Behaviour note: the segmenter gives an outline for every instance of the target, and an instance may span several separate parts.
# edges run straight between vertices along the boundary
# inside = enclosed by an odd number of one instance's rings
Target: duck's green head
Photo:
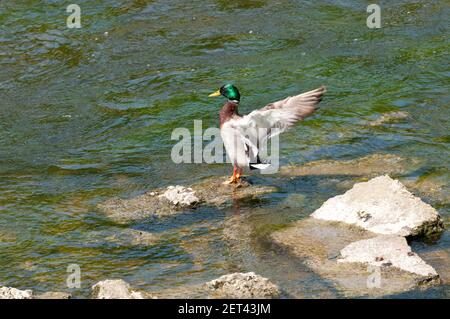
[[[221,87],[220,88],[220,89],[213,93],[208,96],[213,97],[221,96],[221,95],[225,97],[229,100],[240,101],[240,94],[238,88],[231,84],[227,84]]]

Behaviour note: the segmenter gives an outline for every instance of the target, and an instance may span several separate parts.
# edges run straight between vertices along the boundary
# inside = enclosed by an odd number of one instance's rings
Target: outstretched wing
[[[313,113],[318,109],[318,103],[322,100],[323,96],[327,89],[323,86],[320,88],[294,96],[285,98],[286,99],[271,103],[260,109],[253,111],[247,115],[239,119],[235,125],[240,127],[243,131],[252,128],[258,129],[263,128],[267,129],[267,139],[283,132],[298,121],[302,120]]]
[[[260,109],[252,112],[246,116],[243,117],[242,121],[247,121],[249,126],[254,126],[260,128],[278,128],[279,133],[283,132],[298,121],[302,120],[313,113],[318,109],[318,103],[322,100],[323,96],[327,89],[323,86],[322,87],[302,94],[286,98],[276,102],[271,103]]]

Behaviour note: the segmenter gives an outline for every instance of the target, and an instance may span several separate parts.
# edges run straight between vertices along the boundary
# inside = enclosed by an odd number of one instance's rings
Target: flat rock
[[[0,299],[31,299],[33,298],[33,294],[32,290],[20,290],[15,288],[9,287],[0,287]]]
[[[199,196],[204,200],[206,204],[214,206],[220,206],[231,203],[235,200],[245,199],[255,199],[266,194],[276,192],[278,188],[271,186],[254,184],[248,179],[244,177],[239,183],[226,185],[224,183],[228,181],[229,177],[216,178],[218,177],[213,177],[193,186]]]
[[[247,273],[235,273],[222,276],[205,284],[205,288],[209,290],[214,297],[221,298],[251,299],[252,298],[276,298],[280,296],[280,292],[277,286],[264,277],[257,275],[253,272]]]
[[[70,293],[64,292],[46,292],[36,296],[34,299],[71,299],[72,295]]]
[[[358,227],[338,222],[332,222],[308,218],[294,223],[288,228],[272,233],[270,237],[274,244],[274,249],[285,249],[300,260],[317,274],[333,284],[335,288],[347,297],[366,296],[377,297],[404,292],[409,290],[436,284],[438,280],[434,274],[425,276],[396,267],[392,262],[385,261],[383,255],[398,262],[401,258],[395,259],[395,249],[388,250],[379,255],[374,265],[367,262],[362,257],[360,262],[344,262],[342,254],[349,252],[352,244],[365,240],[370,240],[378,235]],[[408,249],[402,245],[402,250],[398,251],[399,256],[404,256]],[[379,285],[372,285],[371,280],[377,275],[379,279]],[[411,261],[419,261],[420,257],[415,257]],[[373,248],[372,252],[376,255],[377,251]],[[418,265],[423,265],[421,261]]]
[[[331,221],[337,221],[355,225],[375,233],[405,236],[411,236],[428,235],[441,232],[444,228],[443,223],[437,211],[431,206],[409,192],[398,180],[394,180],[388,176],[384,175],[372,179],[367,182],[359,183],[355,184],[352,188],[343,195],[339,195],[329,199],[318,209],[311,215],[313,218]]]
[[[416,254],[412,252],[404,237],[388,235],[383,235],[372,238],[358,241],[348,245],[340,251],[341,258],[337,260],[338,262],[353,263],[364,263],[375,266],[381,267],[388,264],[388,265],[431,279],[439,277],[436,271]]]
[[[92,286],[92,295],[94,299],[144,299],[144,295],[142,293],[132,290],[129,284],[124,281],[120,279],[114,280],[107,280],[101,281]]]
[[[248,198],[255,198],[264,194],[277,191],[275,187],[258,185],[252,185],[249,181],[243,180],[237,184],[226,185],[222,184],[229,178],[221,177],[214,177],[188,187],[179,186],[170,186],[165,189],[157,189],[149,191],[142,195],[129,199],[111,199],[97,206],[116,222],[123,223],[139,220],[151,217],[162,217],[177,214],[187,209],[193,209],[201,205],[207,205],[220,206],[237,199]]]
[[[303,165],[291,165],[280,167],[280,173],[284,175],[293,176],[321,176],[326,175],[349,176],[358,176],[373,177],[382,174],[403,174],[413,169],[419,164],[417,160],[413,159],[406,159],[393,154],[374,154],[350,160],[322,160],[310,162]]]

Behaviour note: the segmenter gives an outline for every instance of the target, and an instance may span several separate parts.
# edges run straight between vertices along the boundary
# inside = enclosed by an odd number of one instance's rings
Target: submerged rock
[[[137,292],[132,290],[129,284],[124,281],[120,279],[116,280],[107,280],[101,281],[96,284],[92,286],[92,295],[94,299],[144,299],[143,293]]]
[[[115,243],[119,245],[128,246],[144,246],[153,245],[161,238],[158,235],[144,231],[140,230],[130,229],[125,229],[112,235],[106,237],[107,241]]]
[[[240,299],[263,298],[276,298],[280,296],[280,292],[277,286],[264,277],[257,275],[253,272],[247,273],[235,273],[222,276],[219,278],[206,283],[205,288],[209,290],[215,298],[235,298]]]
[[[428,279],[436,279],[438,275],[436,271],[416,254],[412,252],[404,237],[387,235],[389,236],[380,236],[351,243],[340,251],[341,258],[337,262],[355,263],[353,262],[364,263],[375,266],[382,267],[387,265],[401,269],[424,277]]]
[[[254,226],[249,220],[249,214],[239,213],[226,218],[223,224],[223,234],[222,239],[231,247],[233,251],[240,250],[251,247],[251,236],[253,231]]]
[[[33,298],[33,294],[32,290],[20,290],[15,288],[9,287],[0,287],[0,299],[31,299]]]
[[[337,222],[332,222],[307,218],[307,219],[296,222],[286,229],[275,232],[270,236],[275,245],[275,249],[284,248],[290,253],[302,260],[307,266],[320,276],[330,281],[340,291],[345,295],[350,297],[361,296],[380,296],[398,293],[421,287],[438,283],[439,281],[435,271],[410,250],[403,238],[396,236],[392,243],[388,241],[381,245],[381,240],[376,239],[376,234],[354,226]],[[428,270],[430,274],[425,274]]]
[[[90,231],[86,233],[86,242],[100,246],[111,245],[121,247],[146,246],[154,245],[161,239],[162,233],[153,233],[142,230],[132,229],[128,228],[114,227],[108,227],[108,229]]]
[[[396,155],[390,154],[374,154],[355,159],[349,160],[322,160],[310,162],[303,165],[293,165],[285,166],[280,168],[280,173],[289,176],[331,175],[346,176],[364,176],[371,177],[382,174],[403,174],[414,168],[418,163],[415,159],[406,159]]]
[[[434,174],[425,174],[417,178],[411,177],[403,178],[402,180],[403,184],[415,193],[428,199],[433,203],[440,205],[446,205],[450,204],[450,189],[449,174],[441,170]]]
[[[199,196],[204,200],[205,204],[213,206],[220,206],[227,203],[231,203],[235,200],[238,200],[246,198],[251,199],[257,198],[266,194],[276,192],[278,188],[271,186],[254,184],[248,179],[242,178],[240,182],[236,184],[223,184],[228,181],[228,177],[213,177],[197,184],[193,186]]]
[[[323,220],[343,222],[349,224],[353,224],[375,233],[396,235],[403,236],[410,236],[427,235],[443,231],[443,223],[437,211],[431,206],[425,203],[419,198],[412,195],[398,180],[394,180],[386,175],[374,178],[367,182],[359,183],[355,184],[352,189],[343,194],[329,199],[318,209],[311,216],[314,218]]]
[[[436,270],[439,275],[442,284],[446,285],[450,285],[450,251],[447,249],[432,249],[420,253],[421,257]]]
[[[379,126],[383,124],[386,124],[400,121],[409,118],[409,114],[407,112],[401,111],[395,111],[393,112],[385,113],[375,120],[370,122],[369,123],[370,126]]]
[[[177,205],[171,202],[165,196],[161,196],[158,194],[162,191],[165,195],[165,190],[158,189],[130,199],[116,199],[118,198],[111,199],[99,205],[99,208],[106,213],[109,217],[118,222],[125,222],[147,218],[152,216],[156,217],[160,217],[172,215],[176,213],[183,208],[190,208],[186,205]],[[169,192],[171,189],[167,189]]]
[[[193,185],[188,188],[181,186],[170,186],[166,189],[156,189],[131,199],[111,199],[97,206],[111,218],[117,222],[128,222],[143,219],[150,217],[160,217],[173,215],[187,209],[192,209],[202,205],[208,205],[219,206],[236,199],[249,198],[254,198],[264,194],[276,191],[276,187],[267,186],[253,185],[244,180],[236,185],[227,185],[223,184],[226,178],[214,177]]]

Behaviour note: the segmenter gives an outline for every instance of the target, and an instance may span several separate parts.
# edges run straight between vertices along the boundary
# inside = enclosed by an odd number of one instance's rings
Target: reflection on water
[[[258,201],[235,201],[224,209],[204,208],[172,218],[139,222],[126,227],[151,233],[158,238],[147,245],[118,244],[107,239],[124,231],[96,209],[96,204],[109,198],[134,196],[152,188],[176,184],[191,184],[205,177],[228,175],[232,169],[227,165],[186,164],[176,165],[170,161],[171,133],[175,127],[192,127],[193,119],[202,119],[204,126],[218,126],[219,101],[208,99],[207,93],[226,82],[236,83],[243,95],[241,112],[245,113],[269,102],[325,84],[329,91],[317,114],[282,136],[281,164],[301,164],[318,160],[346,160],[377,153],[386,153],[417,159],[420,167],[396,174],[412,187],[418,183],[424,199],[433,204],[448,222],[449,136],[448,5],[434,1],[382,3],[382,29],[370,31],[365,24],[367,4],[360,1],[316,1],[307,3],[292,1],[111,1],[92,0],[82,3],[82,29],[67,29],[65,7],[54,1],[1,2],[0,7],[0,98],[0,284],[39,291],[64,290],[67,264],[78,263],[82,271],[82,289],[74,293],[79,297],[88,297],[90,284],[106,278],[123,278],[136,287],[155,290],[203,282],[231,271],[256,271],[282,285],[292,296],[315,297],[339,297],[340,293],[291,258],[272,250],[266,239],[267,234],[314,211],[324,200],[347,189],[356,180],[351,176],[303,176],[295,178],[276,176],[259,176],[265,183],[277,186],[279,191]],[[442,286],[423,292],[411,292],[405,296],[443,296],[449,289]],[[450,249],[447,231],[434,245],[433,249]],[[394,112],[404,112],[409,116],[393,121],[378,120]],[[234,230],[236,242],[224,235]],[[197,242],[202,249],[191,249]]]

